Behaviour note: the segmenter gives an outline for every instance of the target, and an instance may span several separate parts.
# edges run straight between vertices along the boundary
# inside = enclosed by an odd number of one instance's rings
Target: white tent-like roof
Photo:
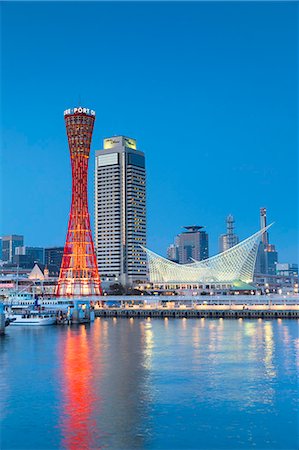
[[[238,280],[248,283],[252,282],[258,247],[261,240],[262,234],[273,224],[271,224],[226,251],[207,259],[186,264],[179,264],[158,255],[145,247],[142,247],[147,254],[150,281],[154,283],[191,283],[224,282],[232,282]]]

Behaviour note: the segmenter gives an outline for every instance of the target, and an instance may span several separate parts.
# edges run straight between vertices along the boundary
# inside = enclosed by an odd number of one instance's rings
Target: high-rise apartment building
[[[95,185],[95,237],[98,265],[102,280],[108,279],[118,281],[125,286],[130,286],[136,281],[143,281],[147,278],[146,265],[146,254],[139,245],[146,246],[146,181],[145,158],[144,153],[137,149],[136,140],[123,136],[115,136],[104,140],[104,149],[96,152]]]
[[[13,262],[13,258],[15,254],[15,250],[17,246],[18,247],[23,246],[24,240],[24,236],[20,235],[9,235],[5,236],[2,236],[2,260],[6,262]]]
[[[226,224],[227,230],[226,234],[222,234],[219,238],[219,252],[221,252],[225,251],[239,243],[239,239],[237,235],[235,234],[234,233],[234,218],[231,214],[227,216],[226,220]]]
[[[195,225],[193,226],[188,226],[184,227],[187,231],[181,233],[176,236],[174,244],[170,245],[167,250],[168,258],[181,264],[191,263],[193,259],[197,261],[203,260],[209,258],[208,234],[201,229],[204,227]],[[176,260],[172,259],[176,256]]]

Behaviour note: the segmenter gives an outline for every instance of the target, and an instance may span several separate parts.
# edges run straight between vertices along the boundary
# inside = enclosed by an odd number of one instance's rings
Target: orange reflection
[[[89,339],[96,337],[98,330],[94,329],[92,335],[88,334],[84,326],[80,326],[80,328],[67,330],[65,343],[61,357],[62,374],[63,378],[62,385],[62,419],[61,417],[62,441],[63,447],[71,450],[100,448],[99,443],[96,443],[98,433],[96,423],[96,414],[95,408],[99,406],[99,400],[92,384],[93,362],[96,355],[91,355]]]

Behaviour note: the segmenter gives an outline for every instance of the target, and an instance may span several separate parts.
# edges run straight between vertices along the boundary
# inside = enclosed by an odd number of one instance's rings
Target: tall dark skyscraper
[[[267,216],[266,208],[265,207],[261,207],[263,208],[260,208],[260,228],[262,229],[266,227],[267,225],[267,220],[266,216]],[[265,247],[268,245],[269,241],[268,231],[267,231],[263,233],[261,241]]]
[[[255,274],[261,274],[276,275],[276,265],[278,261],[278,254],[275,248],[275,245],[269,243],[269,235],[267,231],[262,234],[261,241],[259,247],[257,255],[255,270]],[[267,212],[265,206],[260,209],[260,224],[261,230],[267,226]]]
[[[193,259],[199,261],[209,258],[208,234],[203,229],[204,227],[196,225],[184,227],[187,231],[181,233],[176,236],[174,244],[170,245],[167,250],[168,258],[181,264],[191,263]]]

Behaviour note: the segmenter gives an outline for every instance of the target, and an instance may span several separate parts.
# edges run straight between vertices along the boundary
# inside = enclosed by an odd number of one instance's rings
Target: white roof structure
[[[263,233],[273,224],[271,224],[227,250],[219,254],[204,260],[186,264],[178,264],[163,257],[142,246],[147,255],[150,280],[153,283],[196,283],[219,282],[227,282],[242,281],[246,283],[252,282],[258,247]]]
[[[28,277],[29,279],[40,280],[44,280],[45,278],[45,277],[42,271],[36,262],[33,268]]]

